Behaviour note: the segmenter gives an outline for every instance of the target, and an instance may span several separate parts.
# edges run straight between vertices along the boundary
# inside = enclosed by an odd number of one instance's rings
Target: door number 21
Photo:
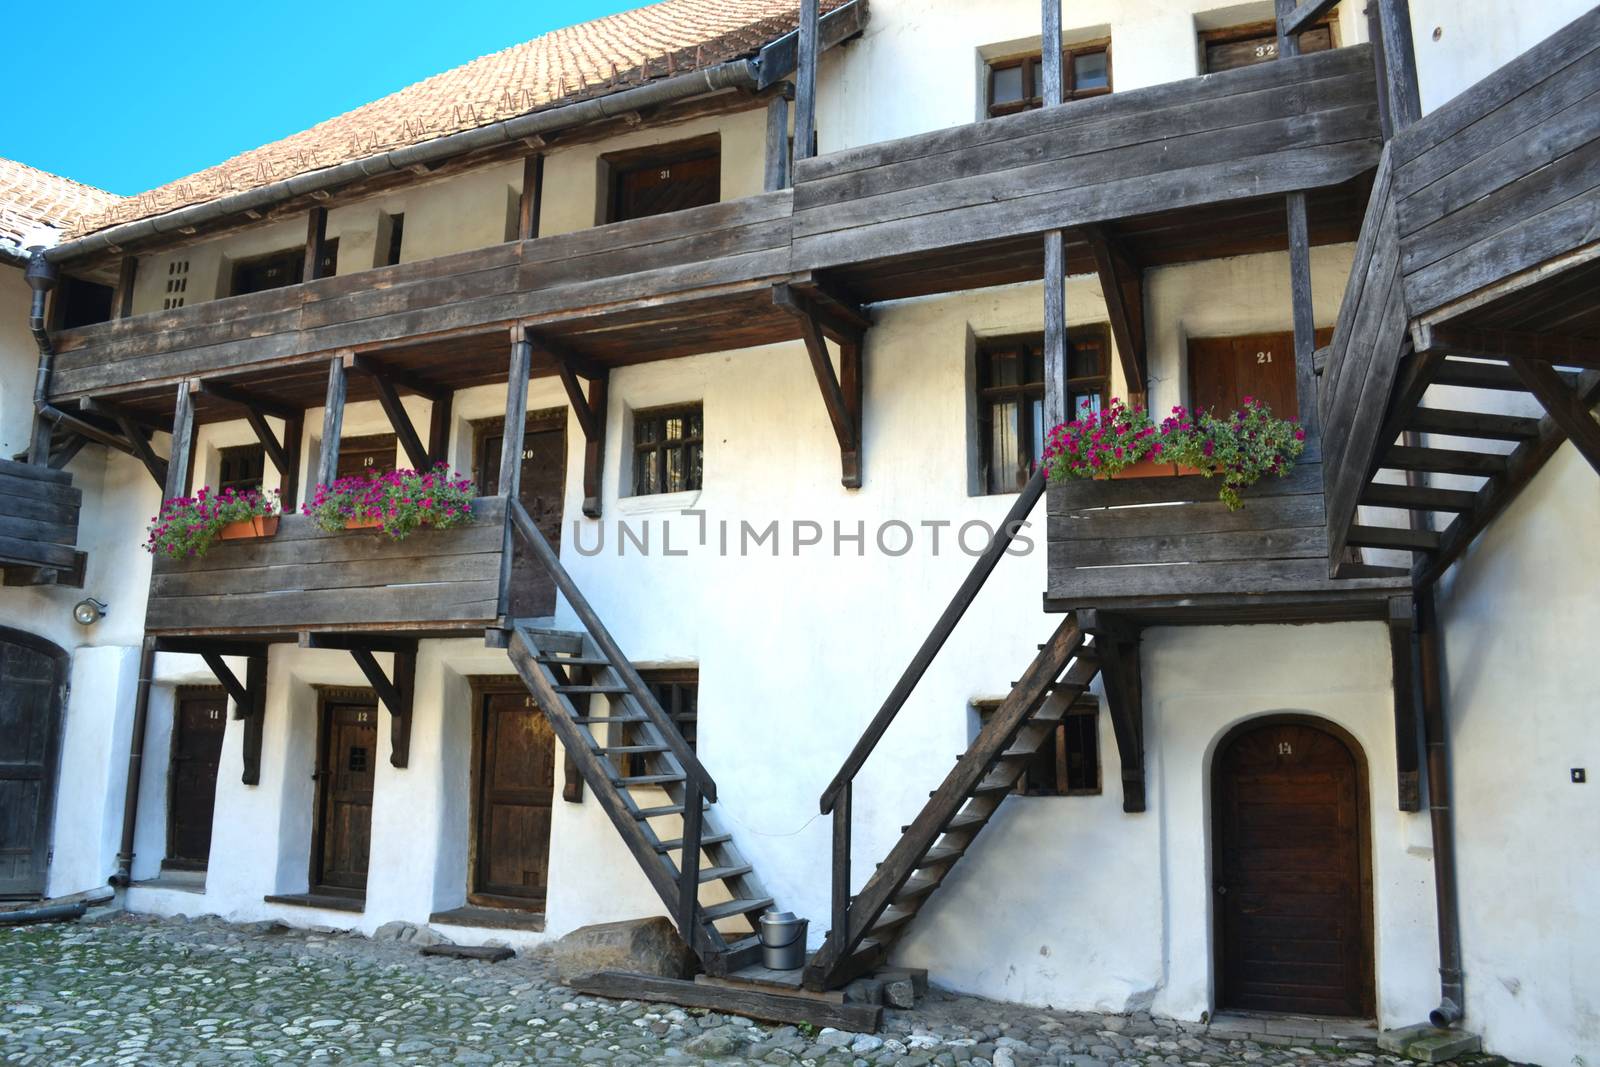
[[[1271,364],[1273,361],[1273,353],[1269,350],[1264,351],[1258,351],[1256,354],[1256,362],[1259,364]]]

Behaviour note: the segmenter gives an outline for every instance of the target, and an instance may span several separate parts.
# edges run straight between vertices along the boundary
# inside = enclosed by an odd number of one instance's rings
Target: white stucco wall
[[[1410,9],[1423,113],[1429,112],[1593,8],[1592,0],[1547,0],[1509,5],[1500,0],[1411,0]]]
[[[1445,673],[1468,1021],[1491,1051],[1548,1064],[1600,1062],[1600,982],[1591,963],[1600,948],[1600,907],[1594,890],[1600,831],[1595,789],[1600,760],[1594,724],[1600,705],[1600,663],[1594,654],[1595,591],[1600,588],[1600,557],[1593,534],[1600,529],[1600,495],[1594,471],[1568,443],[1465,555],[1440,588],[1440,612],[1445,628]],[[1586,768],[1588,784],[1571,783],[1571,768]]]

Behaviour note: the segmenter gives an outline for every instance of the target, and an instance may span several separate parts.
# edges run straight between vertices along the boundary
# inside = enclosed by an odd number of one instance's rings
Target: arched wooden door
[[[1222,741],[1213,767],[1213,878],[1218,1009],[1363,1017],[1374,1013],[1364,766],[1357,746],[1333,726],[1304,717],[1280,717],[1243,724]]]
[[[42,638],[0,626],[0,899],[34,899],[44,894],[55,802],[59,741],[66,686],[68,655]]]

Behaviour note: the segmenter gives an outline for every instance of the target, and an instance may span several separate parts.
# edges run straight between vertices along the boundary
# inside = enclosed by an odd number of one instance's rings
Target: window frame
[[[697,753],[698,725],[698,693],[700,672],[698,666],[639,668],[639,676],[683,738],[690,752]],[[628,776],[638,776],[648,773],[645,753],[627,753],[622,768]],[[628,727],[625,733],[624,745],[638,744],[634,728]]]
[[[1053,725],[1019,777],[1012,791],[1018,796],[1049,797],[1100,796],[1104,791],[1105,773],[1100,754],[1100,721],[1101,707],[1098,698],[1085,693],[1070,704],[1059,722]],[[1088,742],[1083,748],[1083,753],[1090,758],[1093,775],[1093,785],[1074,787],[1070,785],[1069,757],[1066,736],[1069,720],[1087,720],[1090,724]],[[985,724],[1004,701],[998,700],[975,701],[973,705],[981,724]],[[1051,770],[1048,782],[1031,781],[1031,775],[1048,761]],[[1044,755],[1052,749],[1051,756]]]
[[[1042,64],[1042,52],[1038,50],[1000,57],[987,61],[985,75],[984,114],[988,119],[1040,108],[1043,104],[1038,72]],[[1110,94],[1115,90],[1111,39],[1107,37],[1078,43],[1063,48],[1063,102]],[[1078,89],[1072,85],[1075,75],[1075,59],[1081,55],[1104,53],[1106,60],[1106,86]],[[1018,100],[1002,104],[994,103],[996,73],[1021,67],[1022,95]]]
[[[632,413],[630,496],[639,498],[665,495],[681,492],[695,492],[703,489],[703,471],[705,451],[704,406],[702,401],[692,401],[636,410]],[[643,456],[653,453],[662,456],[662,482],[665,474],[665,454],[671,450],[684,449],[686,469],[688,469],[687,449],[692,446],[699,448],[701,476],[697,484],[687,485],[680,489],[663,488],[644,490],[640,488],[641,473],[644,468]],[[691,413],[698,415],[701,429],[698,435],[669,439],[664,436],[664,422],[671,417]],[[658,421],[662,427],[662,435],[651,441],[640,441],[641,426]]]
[[[1018,470],[1016,485],[1005,488],[992,488],[989,477],[992,462],[991,449],[994,407],[1012,400],[1020,404],[1044,397],[1043,372],[1038,382],[1020,382],[1014,385],[986,385],[988,361],[998,354],[1008,351],[1018,351],[1025,369],[1028,349],[1036,350],[1043,361],[1043,333],[1031,332],[977,339],[974,356],[974,405],[978,450],[979,495],[1001,495],[1018,492],[1026,485],[1027,475]],[[1101,370],[1099,374],[1070,376],[1066,382],[1069,394],[1088,391],[1092,386],[1099,395],[1102,411],[1109,404],[1111,383],[1111,348],[1109,323],[1092,323],[1069,328],[1067,336],[1069,371],[1074,349],[1088,341],[1098,342],[1101,354]],[[1018,455],[1033,455],[1042,450],[1044,441],[1033,442],[1032,419],[1019,415],[1017,429]]]
[[[225,260],[228,271],[228,297],[266,292],[304,283],[305,248],[297,246],[233,260]],[[280,285],[243,291],[239,289],[241,271],[260,266],[275,260],[283,260],[289,268],[289,279]],[[322,241],[320,278],[337,276],[339,237],[332,237]]]
[[[608,153],[598,157],[601,174],[600,199],[597,211],[597,224],[601,225],[656,216],[623,216],[620,207],[623,179],[628,175],[646,169],[664,167],[711,158],[718,162],[716,198],[711,203],[722,202],[722,188],[720,166],[722,157],[720,132],[715,132],[691,138]]]
[[[1239,65],[1214,71],[1210,68],[1209,53],[1213,46],[1246,42],[1269,37],[1273,39],[1273,54],[1257,62],[1269,62],[1278,59],[1276,40],[1277,33],[1275,21],[1265,20],[1197,32],[1199,70],[1202,75],[1243,68]],[[1325,29],[1329,35],[1328,51],[1340,48],[1338,22],[1329,16],[1325,16],[1295,34],[1298,41],[1302,42],[1307,35]]]
[[[217,453],[217,482],[216,489],[219,493],[231,486],[237,492],[252,488],[263,492],[266,467],[265,447],[257,443],[218,447]],[[250,455],[253,464],[259,465],[260,473],[253,486],[243,485],[244,479],[229,479],[224,476],[231,458]]]

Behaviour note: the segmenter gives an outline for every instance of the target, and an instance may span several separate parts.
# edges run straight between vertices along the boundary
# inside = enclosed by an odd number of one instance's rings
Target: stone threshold
[[[356,913],[363,913],[365,909],[365,895],[346,895],[321,892],[308,892],[296,894],[270,894],[263,897],[264,902],[300,907],[334,910]]]
[[[159,876],[130,883],[130,888],[174,891],[198,894],[204,894],[206,888],[205,872],[163,871]]]
[[[450,926],[516,930],[542,932],[545,928],[545,915],[541,912],[522,911],[513,909],[465,905],[457,908],[434,912],[429,917],[430,924]]]
[[[1337,1042],[1342,1047],[1377,1048],[1379,1031],[1374,1020],[1240,1012],[1228,1012],[1215,1015],[1205,1029],[1206,1034],[1243,1038],[1266,1044],[1284,1045],[1307,1040]]]

